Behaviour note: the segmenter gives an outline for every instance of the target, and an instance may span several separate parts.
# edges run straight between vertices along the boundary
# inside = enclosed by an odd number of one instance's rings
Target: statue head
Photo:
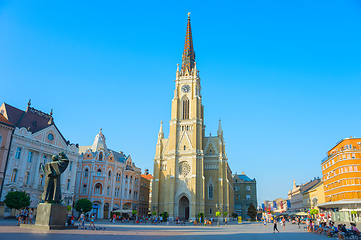
[[[58,155],[53,155],[52,157],[52,161],[55,161],[53,162],[58,161]]]

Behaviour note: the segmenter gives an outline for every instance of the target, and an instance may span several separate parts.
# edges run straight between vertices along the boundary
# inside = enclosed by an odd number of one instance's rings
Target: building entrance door
[[[187,197],[185,196],[183,196],[179,201],[179,218],[181,219],[188,220],[189,218],[189,201]]]

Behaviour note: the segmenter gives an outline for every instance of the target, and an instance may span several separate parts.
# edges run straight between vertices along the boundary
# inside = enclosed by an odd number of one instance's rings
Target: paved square
[[[114,224],[101,220],[96,222],[96,227],[104,227],[107,229],[98,231],[92,230],[46,230],[30,228],[21,228],[16,225],[16,220],[0,220],[0,240],[12,240],[16,239],[27,240],[53,240],[62,239],[73,240],[85,239],[89,240],[94,239],[105,239],[109,240],[116,239],[146,240],[161,239],[165,240],[198,239],[213,240],[226,239],[259,240],[263,239],[292,240],[314,240],[328,239],[325,235],[320,236],[315,234],[306,232],[303,227],[299,229],[296,225],[287,224],[285,231],[279,226],[280,233],[273,233],[273,226],[270,222],[267,229],[261,223],[244,224],[238,225],[234,222],[227,226],[203,226],[153,225],[147,224],[139,225],[118,223]]]

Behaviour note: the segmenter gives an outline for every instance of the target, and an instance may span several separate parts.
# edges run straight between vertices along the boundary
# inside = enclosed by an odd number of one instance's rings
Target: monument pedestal
[[[67,206],[45,203],[39,203],[38,205],[36,218],[35,225],[23,224],[19,225],[22,227],[33,227],[37,228],[54,229],[76,229],[79,227],[75,226],[68,226],[66,225],[67,219]]]

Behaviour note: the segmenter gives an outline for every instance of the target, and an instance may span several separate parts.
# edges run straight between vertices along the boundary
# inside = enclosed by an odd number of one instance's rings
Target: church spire
[[[219,136],[223,135],[223,132],[221,124],[221,119],[219,119],[219,124],[217,134]]]
[[[163,127],[163,121],[161,121],[160,129],[158,134],[158,138],[164,139],[162,138],[164,138]]]
[[[191,74],[192,71],[194,67],[195,59],[195,55],[193,47],[193,43],[191,27],[190,18],[190,11],[188,14],[188,18],[186,35],[184,49],[182,57],[182,65],[181,69],[183,73],[186,73]]]

